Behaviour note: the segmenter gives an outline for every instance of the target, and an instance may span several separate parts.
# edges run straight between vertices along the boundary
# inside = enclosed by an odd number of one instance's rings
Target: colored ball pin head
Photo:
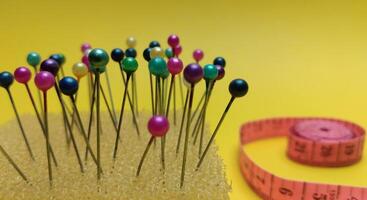
[[[174,48],[174,47],[178,46],[180,41],[178,36],[174,34],[173,34],[169,36],[167,41],[170,47]]]
[[[84,55],[81,60],[82,60],[82,61],[87,67],[89,71],[90,69],[90,65],[89,61],[88,56]]]
[[[179,44],[177,47],[176,45],[173,49],[173,51],[174,55],[178,57],[181,53],[182,52],[182,48]]]
[[[229,85],[229,91],[233,97],[242,97],[246,95],[248,91],[248,85],[246,81],[242,79],[233,79]]]
[[[138,63],[135,58],[131,57],[128,57],[124,58],[121,62],[122,70],[124,70],[127,74],[131,74],[135,72],[136,71],[138,67]]]
[[[62,93],[66,95],[71,96],[75,94],[78,90],[78,81],[72,77],[68,76],[67,76],[63,78],[59,81],[59,87]]]
[[[174,56],[172,48],[168,48],[165,50],[165,54],[167,58],[170,58]]]
[[[51,59],[47,59],[42,62],[40,67],[41,71],[47,71],[54,75],[55,76],[56,76],[58,72],[60,67],[58,63],[55,60]]]
[[[183,69],[183,62],[178,58],[173,58],[175,57],[168,59],[167,66],[168,70],[172,75],[173,76],[174,76],[180,73]]]
[[[163,48],[157,47],[153,47],[155,48],[151,48],[150,54],[150,58],[160,57],[164,57],[164,53],[162,49]]]
[[[166,117],[158,115],[151,117],[149,121],[148,122],[148,129],[151,135],[155,137],[161,137],[167,134],[167,133],[169,129],[169,122]]]
[[[149,66],[149,71],[154,75],[159,77],[163,75],[167,69],[167,65],[165,60],[163,58],[159,57],[155,57],[149,61],[148,68]]]
[[[201,61],[203,59],[204,55],[203,51],[199,49],[195,49],[197,50],[194,50],[193,55],[194,60],[197,62]]]
[[[192,86],[193,85],[200,81],[203,77],[203,71],[200,65],[196,64],[197,63],[192,63],[185,67],[184,72],[184,77],[188,83],[189,82]]]
[[[73,74],[79,79],[80,79],[88,74],[89,70],[87,66],[83,63],[82,62],[78,62],[73,65],[72,70]]]
[[[218,75],[216,79],[216,80],[220,80],[225,76],[225,72],[224,67],[223,67],[219,65],[215,65],[218,71]]]
[[[215,65],[219,65],[223,67],[224,69],[226,65],[226,62],[224,58],[222,57],[217,57],[213,60],[213,64]]]
[[[119,62],[124,58],[125,54],[123,50],[119,48],[116,48],[112,50],[110,55],[113,61],[114,60],[115,62]]]
[[[146,48],[143,52],[143,56],[146,61],[149,62],[151,59],[150,55],[151,49],[152,48]]]
[[[0,86],[6,89],[8,89],[12,84],[14,80],[14,79],[13,75],[9,72],[8,71],[4,71],[0,73]]]
[[[42,91],[45,92],[49,89],[54,86],[55,82],[55,77],[50,72],[46,71],[41,71],[35,75],[35,77],[34,81],[37,88]]]
[[[136,50],[133,48],[129,48],[127,49],[126,49],[125,53],[126,57],[131,57],[136,58],[137,54]]]
[[[26,67],[18,67],[14,72],[14,77],[17,82],[24,84],[28,83],[28,82],[31,78],[32,74],[31,76],[31,71]]]
[[[160,43],[157,41],[151,41],[149,45],[149,48],[160,47],[161,47]]]
[[[211,64],[207,64],[206,66],[205,64],[203,71],[203,75],[204,79],[209,81],[214,80],[216,79],[218,75],[218,71],[215,65]]]
[[[85,50],[92,49],[92,46],[88,43],[83,43],[81,46],[81,52],[84,53],[87,51]]]
[[[88,56],[88,60],[90,64],[90,67],[93,72],[97,72],[101,73],[105,71],[105,68],[109,61],[109,56],[107,52],[103,49],[99,48],[95,48],[90,52]]]
[[[135,38],[131,36],[127,38],[126,43],[129,49],[130,48],[135,48],[136,44],[137,43]]]
[[[36,52],[30,52],[27,56],[27,63],[33,67],[35,68],[36,66],[40,63],[41,59],[40,55]]]
[[[53,54],[51,55],[50,55],[49,59],[52,59],[56,61],[59,65],[60,66],[64,64],[65,62],[65,56],[62,54]]]

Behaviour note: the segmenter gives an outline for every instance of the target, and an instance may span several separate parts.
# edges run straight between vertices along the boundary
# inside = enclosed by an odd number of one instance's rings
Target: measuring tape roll
[[[334,119],[312,118],[275,118],[250,122],[243,125],[240,131],[241,142],[240,153],[240,168],[246,180],[256,193],[258,193],[263,199],[280,200],[367,200],[367,188],[363,188],[346,186],[306,182],[290,180],[279,177],[263,169],[251,160],[244,150],[243,145],[257,140],[281,136],[288,136],[288,145],[287,154],[289,158],[295,161],[311,165],[320,166],[344,166],[352,164],[360,160],[362,155],[365,133],[362,127],[352,123]]]

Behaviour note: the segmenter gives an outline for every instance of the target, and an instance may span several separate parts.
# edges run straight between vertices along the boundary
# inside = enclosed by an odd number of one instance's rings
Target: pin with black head
[[[181,172],[181,179],[180,186],[182,187],[184,183],[185,172],[187,155],[188,143],[190,128],[191,122],[190,118],[193,101],[195,85],[202,79],[203,75],[203,71],[201,67],[201,66],[196,63],[192,63],[185,67],[184,72],[184,77],[186,81],[190,84],[190,94],[189,98],[187,115],[186,130],[184,143],[184,147],[183,160]]]
[[[122,61],[124,58],[124,53],[122,49],[116,48],[111,51],[111,59],[119,64],[121,74],[123,81],[124,85],[126,82],[126,78],[124,72],[122,68]],[[137,134],[140,135],[139,125],[138,125],[133,102],[131,98],[130,93],[131,92],[127,91],[127,96],[132,114],[133,120]],[[118,125],[116,121],[116,134],[118,130],[118,128],[117,130]],[[126,85],[125,86],[126,88]]]
[[[245,96],[247,93],[249,88],[247,83],[245,80],[241,79],[233,79],[229,85],[229,91],[231,95],[231,98],[224,111],[207,145],[202,155],[201,156],[196,168],[197,170],[200,167],[204,159],[207,154],[209,148],[213,142],[216,135],[227,113],[235,99],[241,97]]]
[[[49,59],[54,59],[59,65],[62,77],[66,76],[65,75],[64,71],[63,66],[66,60],[64,54],[58,53],[57,54],[53,54],[49,56]]]
[[[148,70],[150,81],[150,91],[151,101],[152,115],[154,114],[155,106],[154,95],[153,82],[152,77],[152,73]],[[143,56],[145,60],[149,63],[150,59],[151,61],[150,53],[152,49],[150,48],[146,48],[143,52]]]
[[[132,82],[131,86],[132,96],[132,100],[136,114],[138,115],[139,114],[138,101],[137,88],[136,73],[134,73],[131,78],[132,79],[131,82]],[[127,38],[126,43],[128,47],[125,52],[126,53],[126,57],[129,57],[136,58],[137,54],[137,52],[135,48],[137,43],[135,38],[131,36]]]
[[[79,112],[75,102],[75,97],[73,96],[77,93],[79,85],[79,84],[77,80],[69,76],[67,76],[62,78],[59,82],[59,87],[62,93],[67,96],[70,97],[73,107],[77,117],[78,122],[80,126],[82,134],[84,137],[86,141],[88,146],[90,147],[89,141],[87,139],[85,131]],[[75,140],[75,138],[72,132],[71,132],[70,136],[72,141],[81,172],[82,172],[83,174],[84,170],[81,158],[79,152],[77,144]]]
[[[39,112],[37,108],[36,104],[31,91],[29,87],[28,83],[31,78],[32,75],[30,70],[26,67],[20,66],[22,67],[18,67],[14,72],[14,77],[17,82],[25,85],[27,92],[28,96],[30,99],[37,118],[41,128],[44,136],[46,136],[46,131],[43,122],[42,117]],[[53,161],[56,167],[58,165],[57,162],[56,158],[53,152],[51,145],[50,146],[50,150]]]
[[[54,75],[47,71],[41,71],[35,75],[35,77],[34,81],[37,88],[43,92],[43,98],[44,106],[43,104],[44,109],[43,114],[44,112],[44,123],[45,135],[47,158],[49,183],[51,187],[52,185],[53,175],[52,171],[51,158],[50,150],[51,148],[49,135],[48,116],[48,112],[47,91],[55,85],[55,79]]]
[[[28,64],[33,67],[34,73],[37,73],[38,71],[37,66],[40,64],[41,60],[41,56],[36,52],[29,52],[26,59]],[[37,90],[38,97],[39,103],[39,107],[42,112],[43,112],[43,104],[41,94],[39,90]]]
[[[219,57],[214,58],[213,63],[214,65],[218,65],[223,67],[224,69],[226,65],[226,61],[223,57],[217,56]]]
[[[96,84],[96,120],[97,122],[96,133],[97,140],[96,138],[97,144],[97,175],[98,181],[101,177],[102,172],[101,167],[100,144],[100,129],[101,125],[100,116],[100,74],[104,72],[107,65],[109,61],[109,57],[107,52],[103,49],[99,48],[94,48],[96,49],[92,49],[88,55],[88,59],[90,64],[91,70],[95,75],[95,79],[94,84]],[[92,152],[91,150],[90,153]]]
[[[25,143],[29,154],[32,160],[34,160],[34,156],[27,137],[21,121],[15,104],[12,94],[10,90],[10,86],[11,86],[14,80],[14,79],[13,75],[10,72],[4,71],[0,73],[0,86],[6,90],[12,105],[13,110],[15,114],[17,121],[23,137]]]
[[[167,118],[161,115],[154,115],[153,118],[152,116],[148,122],[148,123],[147,127],[151,135],[150,139],[144,152],[138,166],[136,176],[139,176],[142,167],[147,154],[155,138],[160,137],[164,137],[167,133],[169,129],[169,122]]]
[[[161,47],[160,43],[159,42],[154,40],[155,41],[151,41],[149,44],[149,48],[160,47]]]
[[[126,99],[128,88],[129,81],[131,76],[133,76],[134,72],[136,71],[138,67],[138,63],[135,58],[131,57],[125,57],[121,62],[122,69],[126,74],[126,79],[124,92],[121,109],[119,119],[118,126],[118,130],[117,135],[115,140],[115,144],[113,158],[115,160],[117,155],[118,145],[120,143],[118,143],[120,136],[121,129],[123,121],[123,117]]]

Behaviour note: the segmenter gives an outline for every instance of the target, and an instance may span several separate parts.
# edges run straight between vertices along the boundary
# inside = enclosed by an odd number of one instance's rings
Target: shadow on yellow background
[[[173,32],[179,35],[184,49],[182,56],[186,64],[192,62],[191,53],[196,48],[204,49],[205,55],[203,63],[210,63],[215,56],[221,55],[227,59],[226,78],[217,84],[210,107],[211,113],[208,117],[213,129],[230,97],[227,88],[228,82],[235,77],[245,78],[250,84],[249,94],[245,98],[236,100],[223,125],[216,141],[227,167],[226,171],[233,188],[231,199],[257,199],[256,195],[248,188],[239,171],[238,162],[239,128],[242,123],[255,118],[290,115],[303,116],[330,116],[350,120],[365,126],[367,107],[366,85],[367,59],[366,53],[367,45],[367,7],[364,1],[257,1],[233,0],[223,1],[159,1],[123,1],[113,0],[67,1],[15,0],[9,1],[1,0],[0,5],[0,69],[12,71],[18,66],[26,64],[25,57],[29,51],[39,51],[43,58],[52,53],[63,52],[67,57],[65,71],[71,75],[71,65],[81,58],[79,47],[82,42],[88,41],[95,47],[105,48],[109,51],[116,47],[126,48],[125,41],[126,37],[132,35],[138,39],[139,60],[141,64],[138,73],[138,88],[147,85],[147,65],[140,54],[152,39],[159,40],[166,47],[166,37]],[[21,113],[32,112],[32,108],[22,85],[14,84],[11,89],[15,94],[15,100]],[[0,91],[1,123],[14,117],[5,90]],[[120,75],[111,77],[116,101],[119,108],[122,92]],[[50,96],[52,111],[60,111],[54,93]],[[111,62],[108,69],[111,74],[119,74],[117,65]],[[140,107],[149,109],[150,103],[140,98]],[[86,111],[88,104],[79,102],[79,106]],[[261,143],[255,148],[268,148],[267,143]],[[256,149],[254,155],[266,160],[267,154],[256,155]],[[143,97],[144,91],[140,88],[138,96]],[[276,172],[280,168],[274,163],[273,166]],[[85,85],[80,91],[86,95]],[[84,79],[82,85],[87,83]]]

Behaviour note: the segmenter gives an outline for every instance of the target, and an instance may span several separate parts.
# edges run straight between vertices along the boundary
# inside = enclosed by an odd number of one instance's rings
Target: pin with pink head
[[[173,34],[169,36],[167,41],[170,47],[171,46],[173,48],[179,45],[180,41],[179,37],[177,35]]]
[[[93,48],[92,47],[89,43],[83,43],[81,46],[81,51],[84,55],[86,51]]]
[[[29,80],[30,80],[32,75],[30,70],[26,67],[23,66],[19,67],[14,71],[14,77],[16,81],[23,84],[27,84]]]
[[[200,49],[196,49],[195,51],[194,49],[193,56],[194,60],[198,63],[202,60],[204,56],[204,52]]]
[[[34,81],[37,88],[45,93],[49,89],[54,86],[55,82],[55,78],[54,75],[47,71],[40,71],[40,72],[36,74]]]
[[[167,134],[167,133],[169,129],[169,122],[167,118],[164,116],[156,115],[152,117],[151,117],[149,121],[148,122],[148,126],[147,126],[150,133],[153,137],[161,137]]]
[[[170,72],[172,76],[174,76],[180,73],[183,69],[183,63],[179,58],[173,57],[169,59],[167,63],[167,67],[169,72]]]

